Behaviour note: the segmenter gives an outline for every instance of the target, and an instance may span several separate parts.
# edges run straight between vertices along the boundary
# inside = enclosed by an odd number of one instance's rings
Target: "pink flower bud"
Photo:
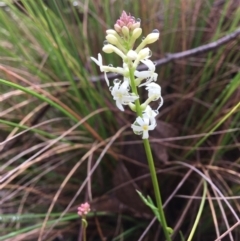
[[[114,26],[114,27],[116,31],[117,32],[121,32],[121,26],[120,26],[116,23]]]

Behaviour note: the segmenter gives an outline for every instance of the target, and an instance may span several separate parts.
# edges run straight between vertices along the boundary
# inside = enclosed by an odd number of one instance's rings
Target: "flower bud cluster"
[[[106,31],[107,34],[105,43],[102,50],[106,53],[114,53],[121,57],[123,63],[121,67],[114,67],[111,65],[103,65],[102,56],[98,53],[98,59],[91,57],[92,60],[100,67],[100,71],[104,73],[105,79],[113,98],[116,102],[116,106],[122,111],[124,111],[124,105],[128,105],[130,109],[138,113],[138,116],[135,121],[131,126],[135,134],[142,135],[143,140],[149,137],[148,131],[153,130],[156,126],[156,116],[161,105],[162,107],[163,101],[161,94],[161,87],[156,82],[158,75],[155,71],[155,64],[149,59],[152,54],[151,50],[146,46],[157,41],[160,34],[158,30],[154,30],[144,38],[142,40],[138,47],[134,49],[135,41],[141,36],[142,32],[140,25],[140,20],[135,20],[134,16],[129,15],[128,16],[124,10],[121,16],[114,26],[115,30],[111,29]],[[140,104],[137,87],[143,87],[143,85],[148,92],[148,98],[141,104]],[[108,72],[119,74],[123,77],[123,80],[115,79],[113,82],[113,86],[110,86],[110,82],[107,76]],[[153,101],[159,101],[158,109],[153,110],[149,104]],[[147,70],[142,71],[136,70],[140,63],[146,66]]]
[[[124,10],[122,14],[120,17],[116,22],[114,26],[115,30],[119,33],[123,33],[121,34],[125,35],[129,34],[129,30],[133,30],[139,27],[140,27],[140,21],[138,20],[136,21],[134,17],[129,14],[128,16]]]
[[[85,216],[89,213],[91,209],[90,210],[90,206],[88,202],[86,202],[82,204],[78,207],[78,215],[83,217],[84,216]]]

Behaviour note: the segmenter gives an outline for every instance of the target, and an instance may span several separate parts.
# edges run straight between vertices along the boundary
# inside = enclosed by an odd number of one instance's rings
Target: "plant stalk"
[[[155,197],[157,204],[158,209],[164,234],[167,240],[167,241],[171,241],[170,235],[167,229],[167,224],[163,208],[160,191],[157,178],[156,171],[153,158],[152,153],[150,146],[149,139],[143,139],[144,146],[148,162],[149,170],[150,168],[150,173],[154,190]],[[129,63],[128,68],[129,66],[129,71],[130,77],[132,92],[138,96],[138,92],[135,84],[134,69]],[[135,102],[137,115],[141,117],[142,117],[142,112],[139,99],[138,98]]]

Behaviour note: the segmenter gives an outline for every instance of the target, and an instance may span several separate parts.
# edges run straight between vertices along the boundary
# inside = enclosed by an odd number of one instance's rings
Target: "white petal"
[[[150,130],[154,130],[156,126],[156,121],[155,123],[152,123],[151,126],[150,124],[148,129]]]
[[[159,110],[159,109],[163,104],[164,102],[162,96],[160,96],[160,102],[158,107],[157,110]]]
[[[130,82],[130,79],[126,77],[124,77],[124,82],[127,82],[129,86]]]
[[[145,64],[149,69],[150,71],[154,72],[155,71],[155,67],[154,63],[150,60],[148,59],[144,59],[146,60],[141,60],[141,62]]]
[[[107,76],[106,72],[104,72],[104,76],[107,84],[109,87],[109,80]]]
[[[136,71],[135,70],[134,75],[139,78],[145,78],[143,79],[148,78],[152,75],[152,72],[150,71],[140,71],[142,72],[138,71]]]
[[[153,117],[150,118],[151,125],[149,127],[150,129],[152,125],[154,129],[155,128],[157,124],[156,123],[156,119]]]
[[[152,88],[155,89],[161,89],[160,85],[159,85],[156,83],[149,83],[146,88],[147,90]]]
[[[140,60],[142,60],[150,57],[150,50],[147,46],[147,48],[144,48],[140,50],[138,54],[139,54]]]
[[[152,124],[152,119],[154,119],[154,118],[158,113],[156,111],[152,110],[150,106],[148,105],[144,111],[143,117],[151,118],[150,119],[150,120]]]
[[[123,97],[121,102],[123,103],[121,104],[128,104],[130,102],[134,102],[136,98],[134,98],[131,96],[125,96]]]
[[[95,58],[94,57],[90,57],[92,61],[93,61],[99,66],[100,66],[100,62]]]
[[[138,96],[137,96],[133,93],[131,93],[130,96],[134,101],[138,99],[140,97]]]
[[[101,54],[99,52],[98,56],[98,60],[101,66],[102,64],[103,63]]]
[[[134,131],[138,132],[143,131],[142,127],[132,124],[131,127]]]
[[[128,90],[129,84],[127,81],[125,81],[121,84],[121,88],[125,90]]]
[[[161,88],[158,84],[154,83],[150,83],[146,84],[145,82],[146,86],[146,90],[148,90],[148,95],[150,99],[151,95],[152,97],[155,96],[155,99],[153,100],[156,100],[160,98],[161,94]]]
[[[150,119],[147,117],[145,117],[143,118],[144,124],[149,125],[149,123]]]
[[[148,131],[143,131],[143,134],[142,139],[148,139],[149,138],[149,134]]]
[[[137,117],[136,121],[140,126],[144,125],[144,122],[142,118],[141,117]]]
[[[124,111],[124,109],[122,105],[119,101],[116,101],[116,106],[122,111]]]
[[[156,81],[156,77],[155,79],[154,75],[151,75],[147,80],[146,82],[138,86],[141,87],[149,84],[153,81]]]
[[[153,75],[153,80],[156,81],[158,76],[157,72],[156,74],[155,72]]]
[[[146,108],[144,111],[145,113],[149,113],[153,110],[152,109],[148,104]]]

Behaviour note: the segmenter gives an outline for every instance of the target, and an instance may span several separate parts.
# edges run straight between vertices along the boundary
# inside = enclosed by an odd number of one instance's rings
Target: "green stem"
[[[86,231],[87,227],[87,225],[88,225],[86,220],[84,216],[82,219],[82,223],[83,237],[83,241],[87,241]]]
[[[144,139],[143,142],[144,142],[144,146],[147,157],[149,167],[153,185],[155,196],[160,217],[162,224],[163,229],[166,239],[169,241],[171,240],[169,233],[167,229],[167,224],[164,212],[161,198],[160,189],[158,183],[154,161],[152,156],[151,147],[150,149],[149,139]]]
[[[167,229],[167,224],[166,219],[164,213],[161,197],[160,190],[158,183],[154,162],[149,142],[149,139],[144,139],[143,141],[146,154],[150,171],[150,173],[154,190],[156,200],[159,213],[164,234],[167,240],[167,241],[171,241],[171,239],[169,233]],[[129,64],[129,70],[131,85],[132,90],[138,97],[138,93],[137,88],[135,84],[134,72],[134,68]],[[135,102],[137,115],[141,117],[142,117],[142,112],[139,99],[138,98]]]

